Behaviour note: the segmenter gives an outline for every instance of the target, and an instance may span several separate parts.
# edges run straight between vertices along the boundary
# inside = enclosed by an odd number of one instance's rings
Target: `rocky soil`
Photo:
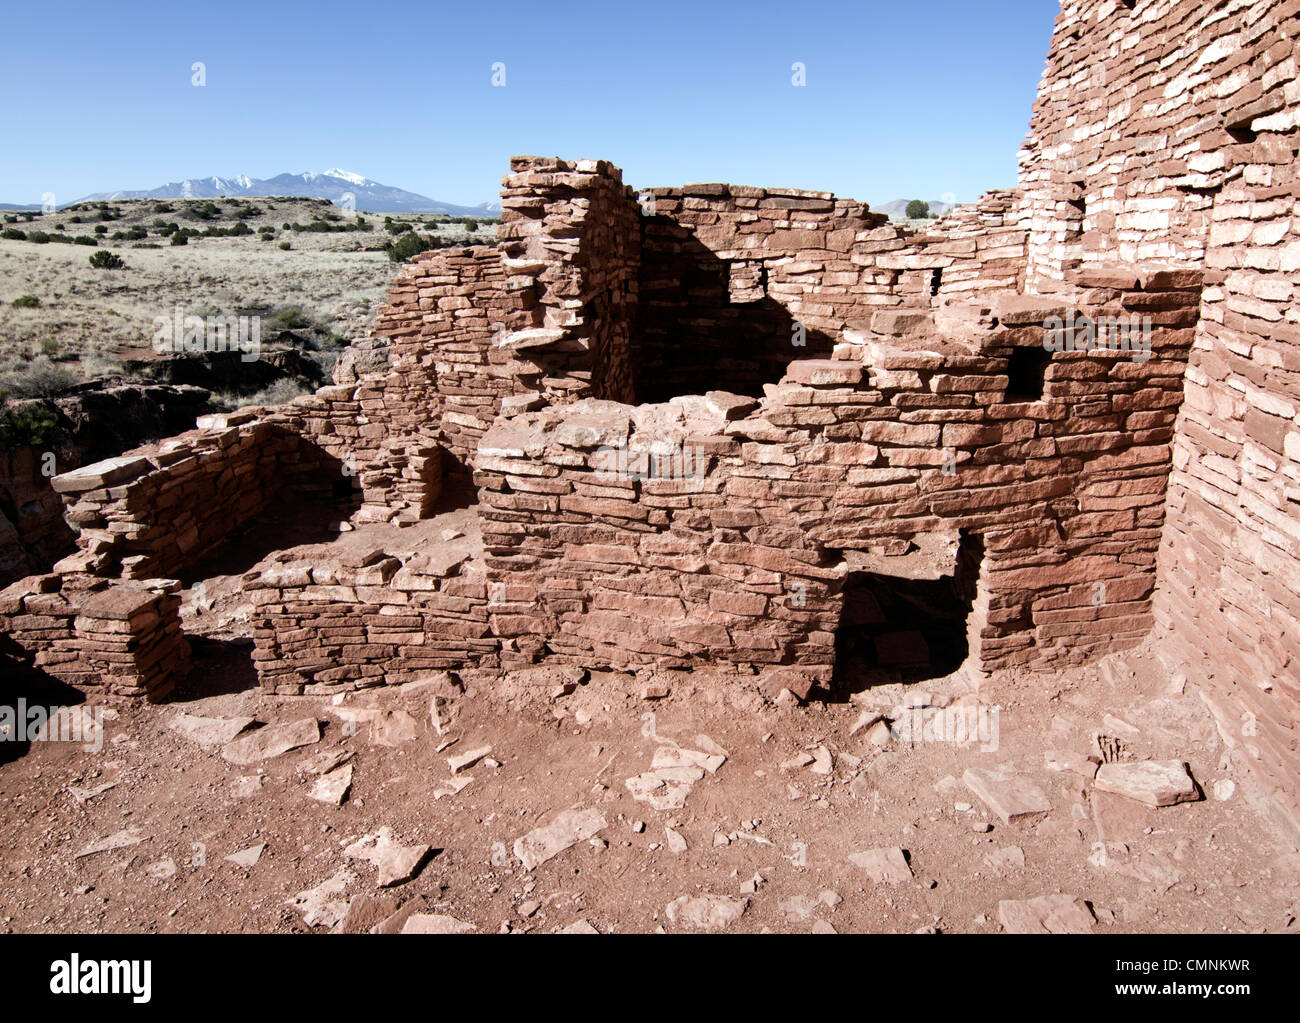
[[[1003,673],[973,694],[963,676],[868,690],[842,702],[764,701],[755,685],[699,672],[629,675],[561,670],[497,678],[474,670],[405,687],[328,697],[271,698],[260,694],[247,656],[247,606],[234,575],[213,575],[187,591],[186,630],[194,637],[194,673],[167,705],[103,702],[102,749],[55,742],[0,744],[0,929],[7,931],[515,931],[1074,932],[1273,932],[1297,930],[1300,851],[1260,807],[1201,700],[1149,648],[1051,677]],[[429,526],[441,530],[473,516],[462,508]],[[346,533],[339,543],[387,539]]]

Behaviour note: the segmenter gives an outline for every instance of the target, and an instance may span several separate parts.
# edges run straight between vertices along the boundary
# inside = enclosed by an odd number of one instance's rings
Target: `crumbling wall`
[[[1148,630],[1172,427],[1200,292],[1196,279],[1152,273],[1146,281],[1096,277],[1080,283],[1087,305],[1006,298],[986,317],[950,324],[960,339],[940,338],[924,314],[876,314],[882,329],[849,335],[833,359],[796,361],[760,402],[722,392],[637,408],[592,401],[499,421],[480,443],[477,475],[489,582],[534,586],[538,601],[493,613],[493,631],[522,643],[521,655],[621,667],[730,663],[739,670],[788,664],[810,684],[830,678],[846,551],[868,551],[931,532],[964,530],[984,537],[985,557],[973,622],[975,664],[989,670],[1014,664],[1082,663],[1100,652],[1136,644]],[[1016,352],[1045,353],[1049,316],[1103,315],[1164,306],[1163,321],[1152,325],[1149,351],[1060,351],[1044,367],[1039,400],[1008,393]]]
[[[472,542],[463,538],[428,551],[405,551],[391,555],[375,549],[339,554],[327,548],[302,547],[282,555],[272,567],[246,574],[243,583],[255,606],[253,617],[254,661],[262,687],[281,694],[319,693],[414,681],[436,671],[470,666],[485,669],[499,665],[499,641],[489,630],[487,586]]]
[[[103,690],[116,695],[161,699],[188,673],[190,650],[180,628],[178,586],[165,582],[155,586],[110,586],[92,590],[72,590],[58,575],[31,576],[0,591],[0,635],[35,667],[63,682],[85,690]]]
[[[167,441],[56,476],[51,485],[65,499],[67,521],[77,529],[77,550],[55,566],[61,574],[87,582],[96,578],[152,579],[177,577],[223,546],[234,529],[254,518],[284,489],[328,495],[352,484],[345,465],[303,439],[304,435],[246,410],[238,414],[202,417],[197,429]],[[390,481],[382,479],[380,493],[386,493]]]

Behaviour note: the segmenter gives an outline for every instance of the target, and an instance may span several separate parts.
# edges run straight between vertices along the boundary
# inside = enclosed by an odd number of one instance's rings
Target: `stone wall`
[[[161,582],[156,586],[112,586],[91,590],[73,590],[58,575],[32,576],[0,591],[0,633],[8,650],[54,678],[84,690],[102,690],[116,695],[161,700],[189,670],[189,645],[182,633],[179,615],[180,602],[174,583]]]
[[[1293,168],[1300,148],[1300,95],[1296,51],[1300,4],[1273,0],[1212,5],[1154,1],[1070,0],[1063,5],[1020,169],[1030,232],[1027,288],[1042,292],[1071,289],[1071,268],[1117,257],[1139,266],[1154,260],[1205,269],[1206,283],[1177,431],[1156,606],[1169,662],[1199,685],[1217,713],[1223,735],[1263,782],[1285,818],[1300,820],[1294,779],[1300,776],[1300,643],[1300,514],[1300,320],[1291,304],[1300,262],[1300,185]]]
[[[590,401],[499,421],[481,442],[476,465],[489,581],[537,588],[538,602],[492,615],[494,632],[507,637],[535,636],[534,655],[621,667],[728,663],[741,670],[788,664],[816,683],[830,680],[847,551],[870,551],[937,532],[965,531],[983,537],[985,551],[977,610],[975,663],[988,670],[1013,664],[1077,663],[1139,641],[1151,626],[1150,602],[1176,410],[1199,297],[1197,274],[1150,273],[1144,282],[1122,272],[1079,278],[1081,304],[1005,297],[990,311],[970,305],[963,320],[950,306],[944,338],[926,313],[879,312],[868,331],[848,334],[831,359],[797,361],[760,402],[723,391],[642,407]],[[1136,309],[1150,315],[1150,352],[1044,351],[1047,317],[1128,315]],[[1040,399],[1013,392],[1013,368],[1024,356],[1038,364]]]
[[[244,576],[244,585],[256,606],[253,617],[254,661],[262,687],[281,694],[318,693],[413,681],[440,670],[498,666],[500,642],[489,629],[488,592],[474,542],[463,537],[430,551],[408,551],[390,555],[377,548],[340,556],[328,548],[298,548],[281,556],[271,568]]]

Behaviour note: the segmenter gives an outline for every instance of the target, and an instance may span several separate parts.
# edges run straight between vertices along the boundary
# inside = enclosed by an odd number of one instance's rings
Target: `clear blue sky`
[[[0,44],[0,108],[5,138],[0,164],[0,202],[35,202],[51,190],[60,204],[103,189],[150,188],[182,178],[245,173],[255,177],[338,167],[445,201],[470,204],[495,198],[509,155],[522,153],[610,159],[638,187],[708,181],[817,188],[878,203],[901,197],[973,199],[986,188],[1011,186],[1058,6],[1055,0],[840,0],[836,2],[669,0],[654,3],[481,0],[399,3],[171,2],[10,4]],[[206,87],[190,85],[194,61],[206,63]],[[494,61],[506,64],[505,88],[490,85]],[[791,64],[805,63],[807,87],[793,87]]]

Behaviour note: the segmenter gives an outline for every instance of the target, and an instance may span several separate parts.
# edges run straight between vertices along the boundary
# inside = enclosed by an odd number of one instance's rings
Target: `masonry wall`
[[[1138,0],[1133,5],[1077,0],[1063,4],[1022,164],[1021,183],[1031,224],[1028,288],[1044,292],[1070,288],[1070,266],[1118,258],[1138,267],[1153,259],[1206,269],[1206,284],[1175,442],[1156,608],[1163,649],[1215,707],[1221,732],[1263,783],[1285,818],[1300,820],[1296,781],[1300,774],[1300,648],[1295,639],[1300,618],[1300,430],[1300,318],[1292,305],[1300,257],[1297,229],[1300,193],[1293,168],[1300,145],[1296,39],[1300,29],[1300,3],[1248,2],[1215,5]]]
[[[246,574],[243,583],[255,606],[253,617],[254,661],[262,687],[281,694],[320,693],[415,681],[440,670],[470,667],[488,669],[498,665],[500,644],[489,628],[487,587],[473,544],[462,538],[427,552],[390,554],[377,550],[341,557],[327,548],[299,548],[282,556],[271,568]]]
[[[115,695],[162,699],[189,670],[190,650],[180,628],[178,586],[169,582],[154,586],[135,585],[105,586],[101,581],[95,589],[76,590],[57,575],[40,575],[21,580],[0,591],[0,635],[6,656],[14,656],[61,681],[84,690],[104,690]]]
[[[1051,358],[1038,402],[1007,394],[1014,351],[1043,351],[1045,319],[1075,311],[1075,306],[1009,298],[982,322],[963,323],[960,340],[937,337],[929,319],[876,314],[883,328],[855,335],[829,359],[794,361],[787,376],[759,402],[722,391],[639,408],[599,402],[531,413],[495,425],[480,444],[477,475],[489,581],[534,585],[538,600],[492,614],[499,636],[541,636],[536,655],[621,667],[716,662],[744,670],[787,664],[811,684],[830,679],[846,551],[867,551],[932,532],[965,530],[985,538],[985,558],[974,625],[977,664],[989,670],[1014,664],[1081,663],[1100,652],[1135,644],[1147,632],[1173,427],[1200,289],[1194,275],[1153,275],[1146,281],[1094,277],[1081,285],[1094,317],[1145,308],[1154,318],[1150,358],[1115,352],[1060,352]],[[670,470],[635,478],[646,457],[658,457]],[[673,458],[692,471],[672,479]]]

